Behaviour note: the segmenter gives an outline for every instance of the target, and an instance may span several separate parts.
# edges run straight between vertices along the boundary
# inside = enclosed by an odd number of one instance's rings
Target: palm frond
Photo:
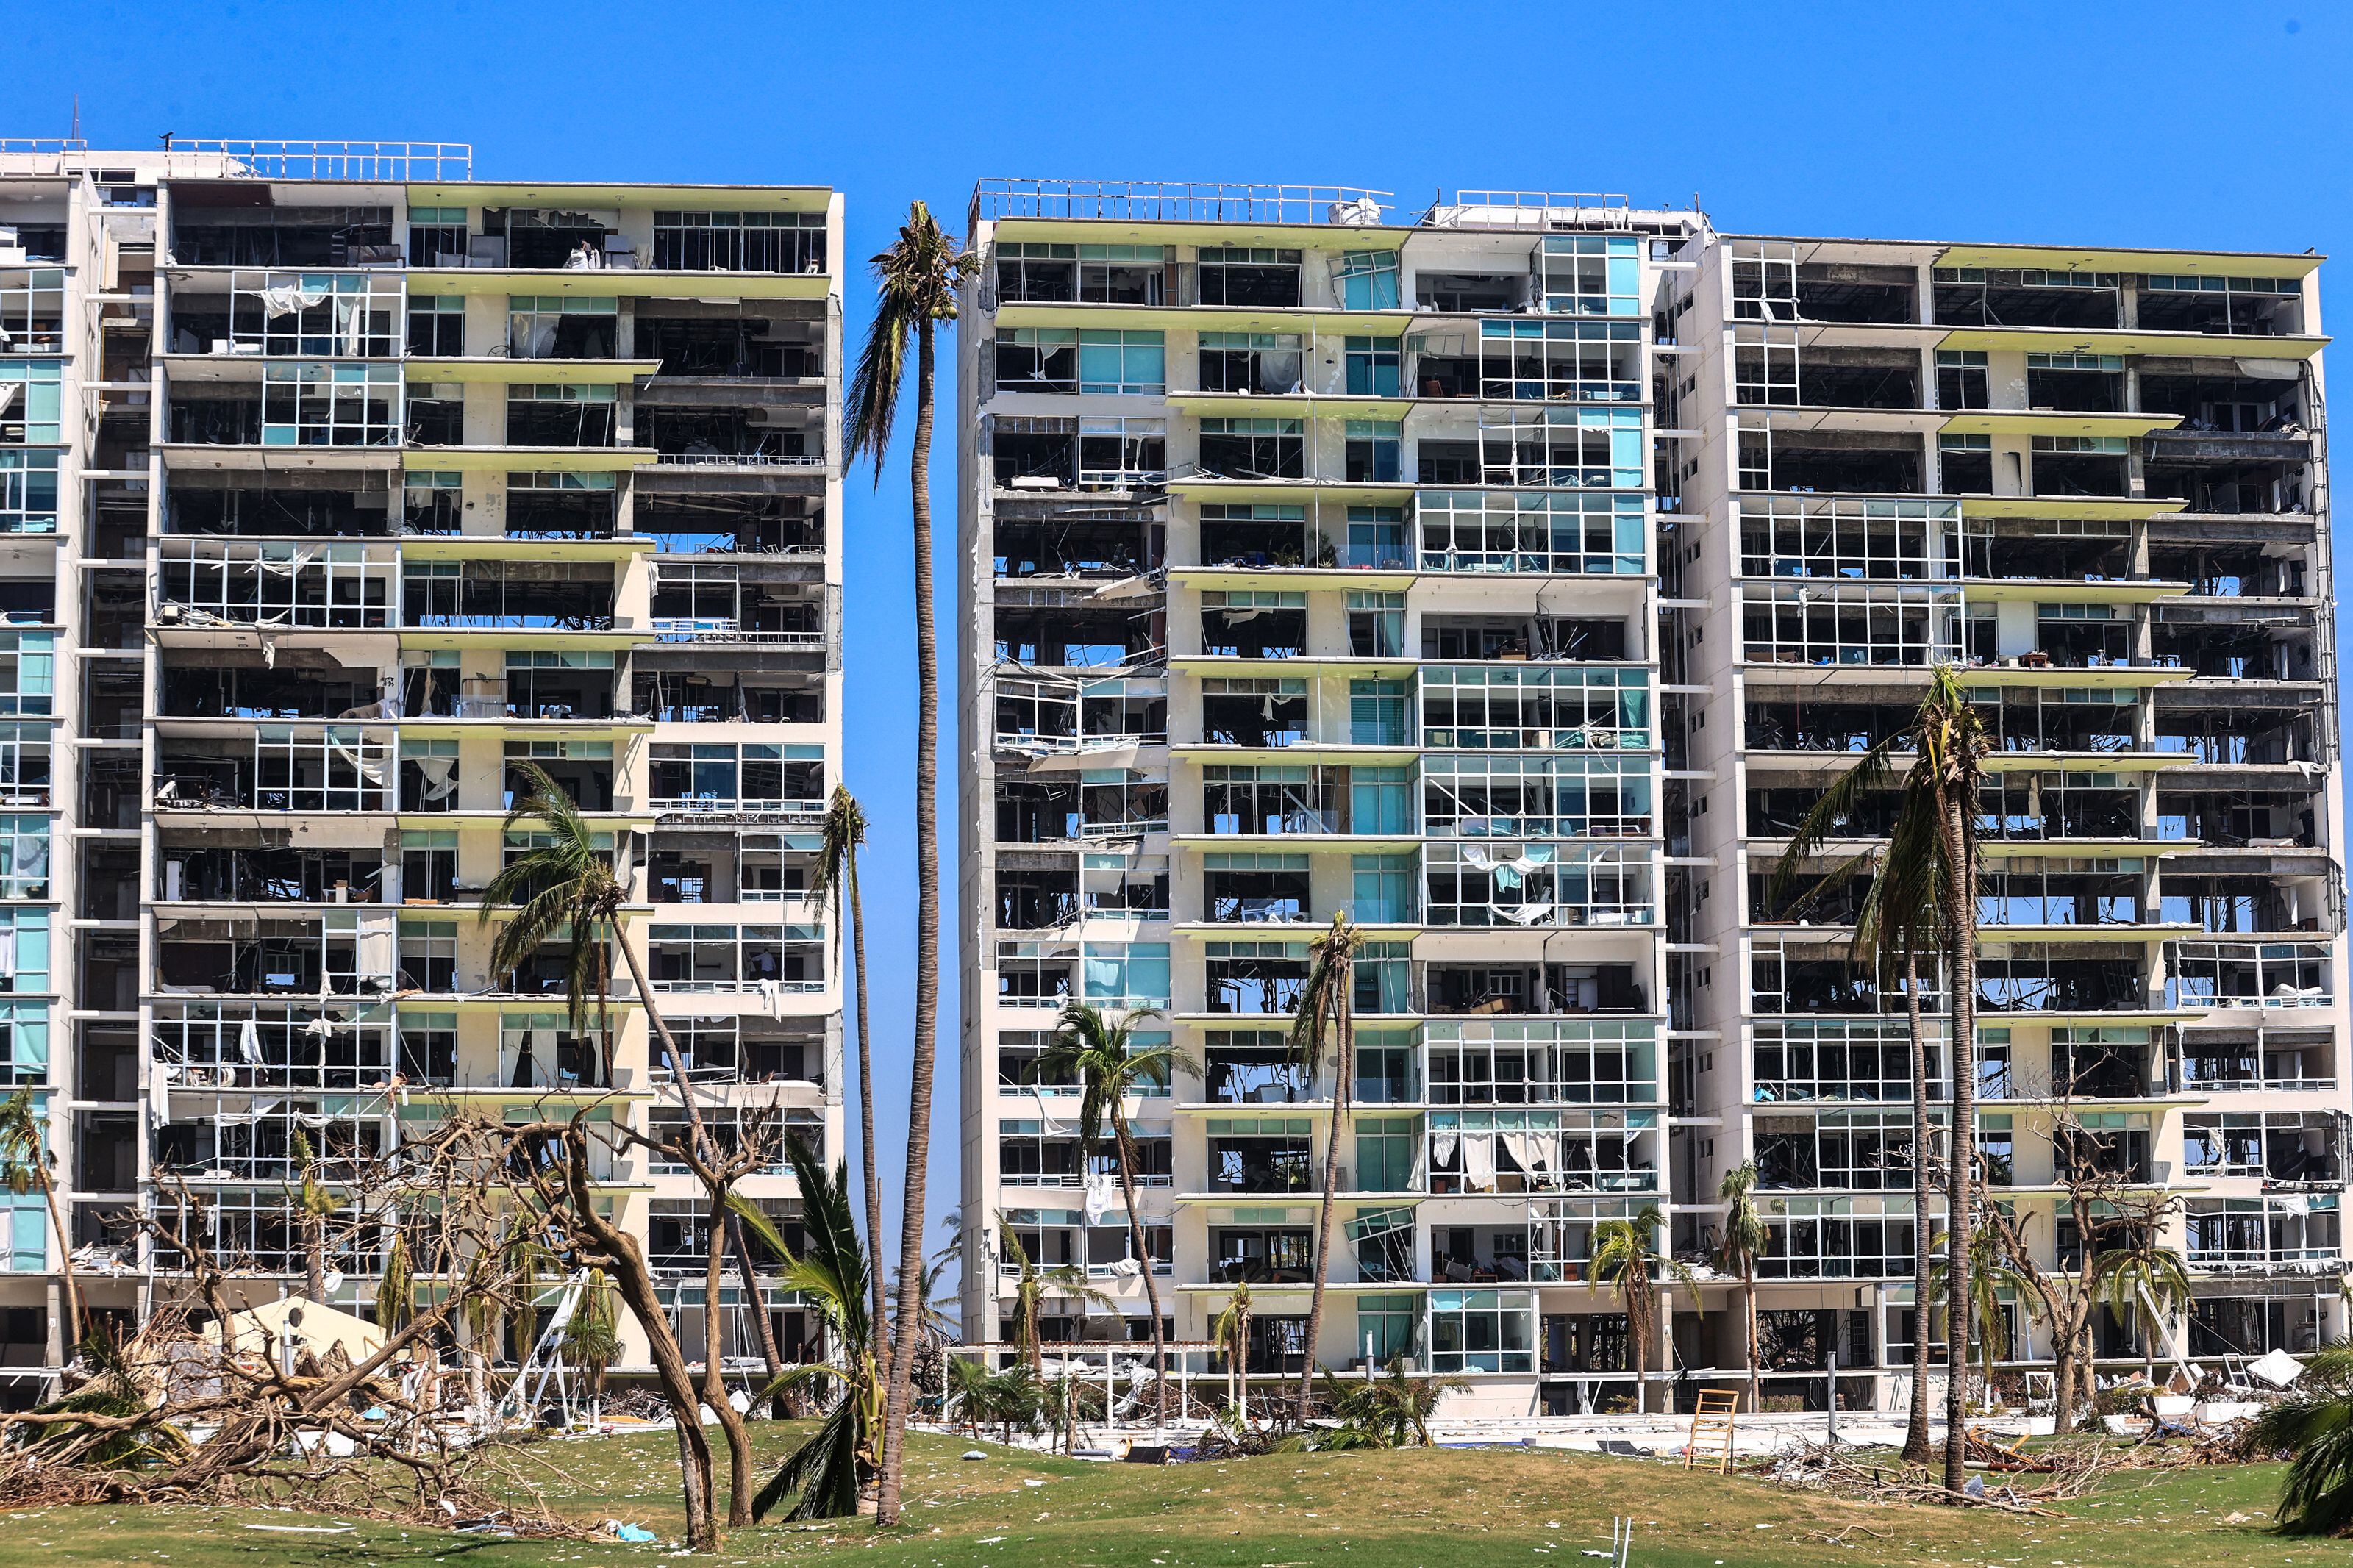
[[[914,201],[894,245],[871,259],[877,284],[876,308],[849,388],[846,463],[853,466],[862,457],[871,457],[878,483],[892,436],[913,342],[924,324],[955,318],[954,283],[963,262],[956,241],[944,232],[923,202]]]
[[[2251,1441],[2261,1451],[2290,1451],[2294,1455],[2275,1513],[2278,1528],[2286,1534],[2337,1536],[2353,1529],[2353,1396],[2333,1392],[2289,1400],[2268,1407],[2257,1419]]]
[[[765,1246],[779,1258],[790,1258],[791,1250],[771,1219],[758,1205],[756,1201],[732,1186],[725,1193],[724,1204],[732,1215]]]
[[[763,1521],[786,1497],[800,1494],[785,1518],[789,1521],[852,1517],[857,1513],[861,1475],[860,1419],[856,1399],[842,1399],[804,1442],[788,1456],[752,1500],[753,1521]]]
[[[839,1341],[844,1357],[854,1366],[870,1352],[874,1330],[867,1302],[870,1277],[866,1256],[858,1236],[850,1202],[846,1161],[828,1173],[818,1156],[800,1139],[788,1137],[785,1145],[800,1189],[807,1248],[797,1258],[786,1252],[786,1283],[788,1289],[808,1290],[822,1297],[824,1310]]]

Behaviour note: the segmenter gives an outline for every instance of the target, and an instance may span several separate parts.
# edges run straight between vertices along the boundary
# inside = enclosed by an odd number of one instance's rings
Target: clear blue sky
[[[2324,4],[1876,4],[1568,5],[1355,3],[964,5],[520,3],[24,5],[4,0],[0,20],[15,64],[0,102],[0,136],[64,135],[76,95],[93,146],[152,147],[159,135],[470,141],[479,177],[827,183],[846,190],[852,255],[871,255],[913,196],[959,224],[973,181],[983,174],[1350,184],[1423,203],[1438,186],[1625,192],[1641,204],[1700,201],[1730,231],[2348,252],[2353,16]],[[848,773],[875,827],[865,879],[873,932],[884,1170],[901,1168],[913,944],[911,582],[904,471],[894,468],[878,492],[862,475],[848,487]],[[956,1202],[954,954],[949,952],[934,1163],[934,1212]],[[936,477],[944,560],[955,551],[952,427],[943,427]],[[849,279],[850,331],[862,336],[868,287]],[[943,642],[954,659],[954,603],[942,606]]]

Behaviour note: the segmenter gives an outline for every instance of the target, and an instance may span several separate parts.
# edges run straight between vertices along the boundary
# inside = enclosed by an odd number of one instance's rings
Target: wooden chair
[[[1699,1394],[1685,1454],[1686,1469],[1693,1468],[1699,1458],[1704,1438],[1715,1447],[1720,1436],[1716,1468],[1720,1474],[1731,1473],[1736,1417],[1741,1394],[1738,1391],[1704,1390]]]

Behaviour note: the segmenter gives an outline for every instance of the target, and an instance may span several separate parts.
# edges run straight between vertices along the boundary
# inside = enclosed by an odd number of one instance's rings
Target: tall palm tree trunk
[[[1647,1414],[1651,1353],[1652,1321],[1656,1300],[1645,1270],[1630,1270],[1624,1285],[1630,1342],[1636,1384],[1637,1414]]]
[[[1156,1424],[1164,1428],[1167,1426],[1167,1378],[1166,1332],[1147,1241],[1138,1215],[1132,1162],[1133,1145],[1123,1111],[1115,1105],[1113,1111],[1119,1180],[1134,1247],[1140,1264],[1151,1321],[1155,1363]]]
[[[315,1214],[306,1214],[301,1224],[305,1258],[305,1291],[310,1300],[324,1304],[326,1298],[326,1251],[322,1219]]]
[[[615,922],[613,942],[619,947],[654,1037],[686,1112],[694,1140],[707,1163],[715,1163],[715,1152],[687,1077],[676,1041],[657,1006],[648,976],[636,952]],[[728,1226],[744,1285],[747,1306],[757,1321],[758,1339],[772,1383],[784,1370],[767,1312],[765,1300],[742,1226],[730,1221]],[[714,1215],[714,1225],[725,1216]]]
[[[63,1348],[63,1360],[71,1363],[87,1331],[78,1280],[73,1268],[71,1238],[65,1229],[54,1184],[45,1163],[37,1150],[33,1169],[48,1215],[51,1230],[58,1241],[61,1265],[61,1285],[65,1309],[64,1318],[68,1336]]]
[[[1908,1462],[1926,1466],[1931,1456],[1928,1379],[1931,1352],[1931,1301],[1932,1239],[1928,1219],[1932,1183],[1928,1159],[1929,1137],[1927,1071],[1916,952],[1905,952],[1905,975],[1913,1121],[1915,1228],[1912,1382],[1908,1426],[1902,1457]]]
[[[855,846],[849,852],[845,868],[850,913],[852,961],[854,965],[857,1070],[865,1209],[870,1247],[879,1260],[882,1228],[881,1191],[875,1146],[875,1121],[870,1041],[867,954]],[[873,1317],[881,1370],[887,1377],[892,1359],[892,1342],[879,1332],[888,1320],[884,1271],[879,1267],[870,1270]]]
[[[1335,1073],[1331,1115],[1323,1165],[1319,1227],[1314,1261],[1314,1276],[1294,1414],[1296,1424],[1303,1429],[1309,1417],[1335,1230],[1337,1160],[1342,1125],[1347,1111],[1353,1064],[1350,976],[1343,975],[1335,991]]]
[[[773,1386],[785,1372],[780,1351],[743,1222],[732,1214],[727,1218],[730,1242],[743,1282],[746,1303],[769,1382]],[[786,1394],[780,1388],[772,1399],[771,1409],[774,1417],[783,1419],[786,1413]]]
[[[566,1179],[576,1223],[609,1258],[612,1280],[638,1321],[649,1326],[648,1347],[663,1394],[673,1413],[681,1465],[686,1543],[692,1550],[712,1550],[718,1544],[712,1509],[712,1457],[699,1418],[699,1397],[677,1342],[669,1330],[666,1312],[645,1261],[634,1240],[595,1210],[586,1171],[585,1134],[576,1128],[566,1138]]]
[[[939,982],[939,877],[936,808],[938,706],[938,657],[934,610],[933,538],[928,474],[934,414],[935,324],[928,316],[918,323],[917,415],[910,461],[915,584],[919,702],[916,744],[916,843],[918,884],[914,1026],[910,1082],[910,1111],[902,1202],[899,1301],[885,1404],[877,1523],[895,1526],[901,1516],[905,1430],[912,1394],[912,1370],[923,1307],[923,1243]]]
[[[1948,1184],[1947,1442],[1944,1468],[1945,1489],[1957,1496],[1965,1485],[1967,1393],[1970,1322],[1970,1186],[1974,1155],[1976,843],[1974,832],[1975,801],[1948,792],[1942,826],[1951,863],[1957,869],[1944,890],[1950,969],[1952,1118]]]
[[[749,1436],[743,1415],[734,1409],[728,1397],[723,1377],[724,1322],[721,1294],[729,1215],[714,1193],[706,1253],[704,1332],[704,1367],[700,1397],[717,1415],[729,1448],[730,1485],[727,1522],[731,1527],[749,1525],[754,1491]]]
[[[1761,1348],[1758,1320],[1757,1282],[1753,1264],[1744,1275],[1744,1310],[1746,1342],[1746,1350],[1748,1373],[1750,1408],[1752,1414],[1761,1411]]]

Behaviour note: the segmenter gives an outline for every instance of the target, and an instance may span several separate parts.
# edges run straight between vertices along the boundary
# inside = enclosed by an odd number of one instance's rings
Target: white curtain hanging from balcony
[[[369,784],[381,786],[385,781],[385,763],[380,750],[371,752],[343,740],[330,731],[326,736],[327,747],[338,757],[356,769]]]
[[[1097,1225],[1124,1207],[1114,1178],[1109,1173],[1092,1173],[1087,1175],[1083,1191],[1083,1208],[1087,1225]]]
[[[1461,1135],[1462,1171],[1465,1187],[1483,1192],[1495,1190],[1497,1166],[1494,1133],[1464,1131]]]
[[[307,289],[299,281],[287,281],[265,287],[259,294],[267,316],[273,319],[318,305],[329,299],[326,289]]]
[[[456,788],[456,774],[459,759],[452,757],[428,757],[409,758],[417,767],[422,779],[422,799],[428,801],[438,801],[448,797]]]

